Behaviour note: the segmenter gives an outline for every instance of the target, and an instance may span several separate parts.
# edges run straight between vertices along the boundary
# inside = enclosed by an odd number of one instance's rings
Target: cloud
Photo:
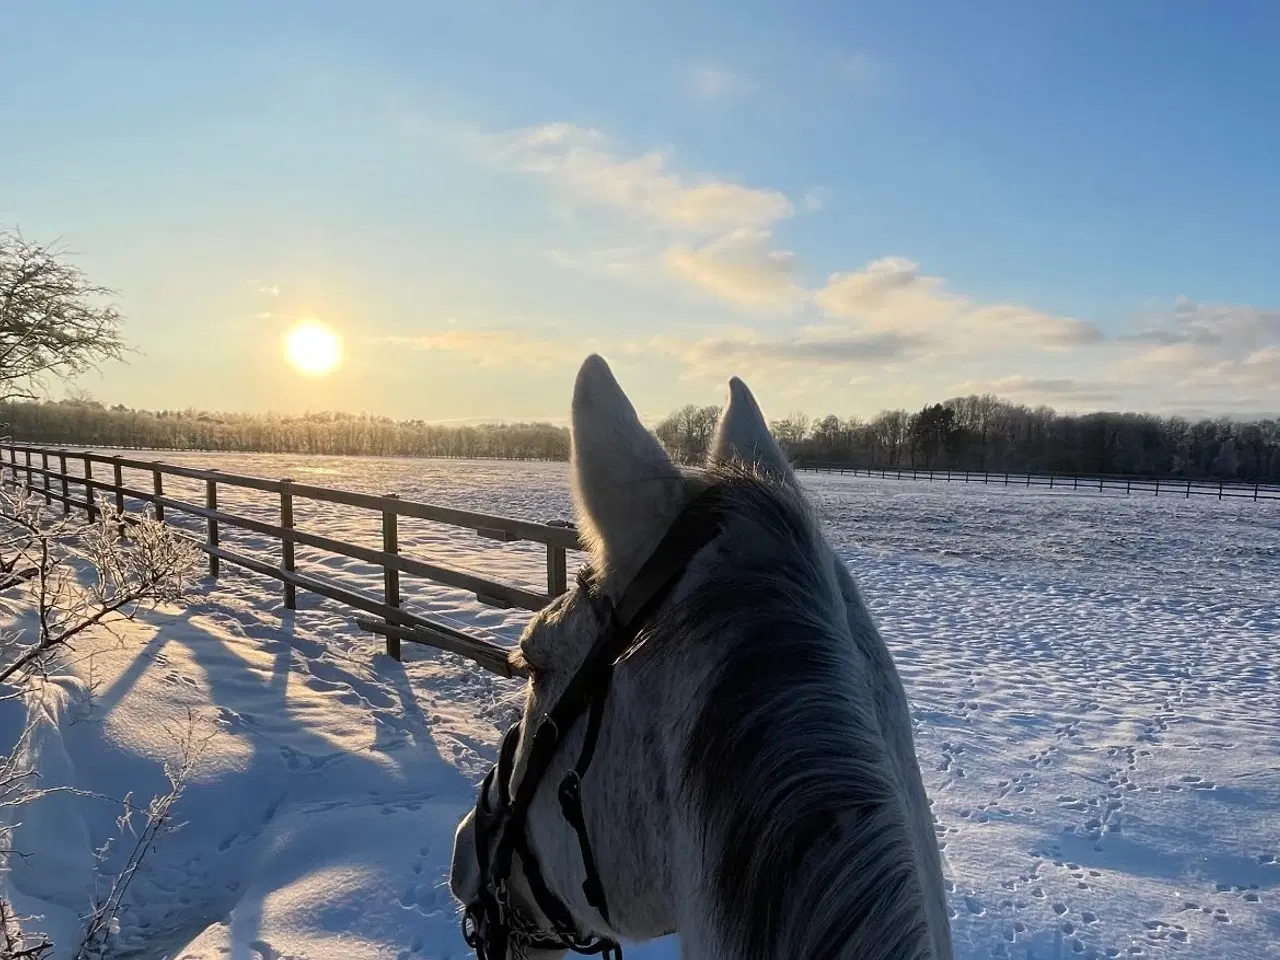
[[[715,332],[681,330],[642,344],[678,362],[688,377],[748,371],[773,381],[775,389],[809,390],[816,399],[866,374],[884,401],[910,404],[950,389],[958,381],[1030,402],[1170,409],[1170,391],[1176,391],[1179,405],[1223,409],[1245,401],[1255,409],[1280,406],[1280,311],[1249,306],[1199,304],[1180,299],[1166,313],[1145,315],[1129,331],[1109,338],[1092,322],[1014,302],[983,302],[903,256],[885,256],[814,282],[778,236],[791,218],[823,209],[830,194],[819,187],[792,199],[782,192],[725,177],[678,170],[668,151],[627,152],[598,131],[559,121],[486,138],[489,155],[505,167],[544,180],[572,213],[564,229],[590,229],[606,241],[583,250],[580,240],[545,244],[547,258],[559,266],[644,285],[681,284],[757,316],[758,330]],[[580,356],[582,344],[573,347],[496,332],[459,332],[450,339],[434,333],[418,345],[472,356],[484,363],[550,363]],[[721,97],[743,92],[729,72],[708,65],[689,74],[708,96]],[[759,318],[771,314],[804,317],[805,325],[788,329]],[[856,57],[849,63],[849,76],[866,80],[874,64]]]
[[[745,228],[724,235],[700,247],[674,246],[665,251],[664,262],[673,274],[721,298],[748,308],[783,308],[798,301],[804,294],[796,283],[794,257],[790,252],[770,249],[768,231]]]
[[[814,327],[793,338],[764,338],[751,331],[741,331],[693,340],[659,336],[650,340],[648,346],[679,360],[691,375],[721,378],[731,373],[776,372],[780,368],[792,370],[798,367],[831,368],[864,365],[881,366],[906,360],[921,345],[909,336],[891,332],[860,334],[829,335]]]
[[[792,202],[780,191],[755,188],[709,176],[685,177],[668,170],[669,157],[656,149],[628,159],[609,151],[603,134],[566,123],[552,123],[502,136],[497,154],[499,160],[523,172],[543,175],[573,196],[662,228],[699,233],[719,233],[747,227],[765,228],[794,214]]]
[[[485,329],[473,330],[459,329],[455,326],[448,329],[428,332],[418,335],[377,337],[374,342],[422,351],[457,354],[477,362],[482,366],[547,366],[581,359],[595,341],[591,340],[569,343],[535,336],[525,332],[507,329]]]
[[[745,95],[756,89],[756,85],[740,75],[718,66],[706,65],[693,68],[689,73],[689,78],[694,91],[699,97],[707,100],[718,101]]]
[[[831,198],[832,192],[828,187],[816,187],[804,192],[801,201],[801,208],[804,212],[811,213],[816,212],[824,208]]]
[[[1123,369],[1138,382],[1152,381],[1203,397],[1250,390],[1247,402],[1254,403],[1265,397],[1265,402],[1280,404],[1280,311],[1248,305],[1199,304],[1181,298],[1165,316],[1149,318],[1141,329],[1118,339],[1118,344],[1130,353],[1123,363]]]
[[[1249,376],[1262,383],[1274,386],[1280,383],[1280,346],[1270,346],[1255,351],[1245,358],[1242,365]]]
[[[642,246],[620,246],[607,248],[575,249],[552,247],[545,250],[545,254],[550,261],[561,268],[589,274],[620,278],[635,278],[653,270],[653,252],[651,248]]]
[[[1243,305],[1199,304],[1180,297],[1166,315],[1149,320],[1148,325],[1135,333],[1122,336],[1123,340],[1161,345],[1184,343],[1206,346],[1221,345],[1228,348],[1253,348],[1280,340],[1280,310]]]
[[[922,274],[917,263],[901,257],[886,257],[871,262],[856,271],[832,274],[815,296],[818,306],[830,316],[856,322],[868,329],[908,330],[961,350],[992,342],[1006,343],[1012,338],[1050,349],[1062,349],[1095,343],[1103,339],[1099,330],[1088,322],[1057,316],[1014,304],[979,304],[962,295],[947,290],[943,279]]]
[[[1022,375],[1013,375],[994,380],[965,382],[959,385],[957,392],[966,394],[975,393],[989,393],[1026,402],[1043,401],[1065,401],[1075,403],[1103,403],[1115,401],[1124,386],[1104,381],[1093,381],[1070,377],[1030,377]]]

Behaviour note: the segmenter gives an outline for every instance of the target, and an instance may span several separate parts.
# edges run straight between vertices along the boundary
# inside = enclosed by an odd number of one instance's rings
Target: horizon
[[[0,401],[0,408],[8,403],[27,404],[92,404],[109,411],[121,407],[129,412],[149,415],[174,414],[225,417],[303,419],[328,416],[390,421],[396,423],[420,423],[434,427],[501,426],[545,426],[568,430],[571,425],[569,415],[553,418],[490,417],[435,419],[424,417],[396,417],[365,410],[318,409],[289,411],[270,409],[254,411],[221,410],[191,407],[149,409],[109,403],[82,392],[77,396]],[[1029,410],[1047,408],[1053,416],[1065,418],[1102,417],[1153,417],[1165,420],[1180,418],[1189,422],[1224,421],[1244,425],[1280,421],[1280,412],[1232,412],[1192,411],[1188,413],[1163,413],[1137,409],[1110,409],[1106,408],[1062,409],[1047,405],[1026,404],[1000,395],[990,395],[998,403]],[[857,415],[845,416],[834,410],[789,410],[772,419],[778,421],[806,417],[812,426],[825,417],[834,415],[844,422],[859,421],[866,423],[885,413],[917,414],[920,409],[901,408],[884,408],[869,416]],[[653,429],[669,417],[687,407],[723,409],[721,404],[684,402],[661,413],[636,412],[646,429]],[[970,393],[926,401],[921,409],[936,405],[947,406],[975,395]]]
[[[236,0],[211,11],[143,4],[121,12],[74,4],[21,9],[9,17],[18,43],[0,69],[0,98],[14,148],[0,155],[0,224],[38,242],[60,241],[93,282],[114,288],[134,355],[73,382],[105,405],[297,416],[307,407],[442,424],[565,421],[576,367],[589,352],[605,354],[648,424],[685,404],[721,404],[729,376],[742,375],[772,419],[794,412],[864,417],[979,392],[1064,413],[1123,412],[1245,419],[1280,416],[1279,186],[1268,164],[1280,138],[1263,120],[1280,91],[1280,65],[1272,54],[1280,8],[1255,0],[1222,11],[1139,2],[1118,10],[1100,2],[1030,9],[1007,2],[964,12],[909,3],[849,10],[830,4],[615,8],[576,4],[533,11],[511,3],[435,11],[389,0],[361,13],[289,0],[264,9]]]

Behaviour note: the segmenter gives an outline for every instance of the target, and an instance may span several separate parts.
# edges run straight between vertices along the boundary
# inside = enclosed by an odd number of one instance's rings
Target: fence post
[[[1186,494],[1185,498],[1189,499],[1190,495],[1191,495],[1192,483],[1191,479],[1188,479],[1187,484],[1186,490]]]
[[[1126,493],[1128,496],[1131,492],[1132,478],[1126,478]]]
[[[383,552],[392,555],[398,555],[398,515],[389,509],[382,512],[382,528]],[[400,605],[399,571],[391,566],[384,564],[384,601],[387,606],[398,609]],[[388,635],[386,639],[386,654],[398,662],[401,658],[401,644],[399,638]],[[388,499],[398,499],[398,494],[387,494]]]
[[[51,506],[52,502],[52,497],[50,487],[48,451],[41,451],[43,474],[43,483],[44,497],[46,506]]]
[[[218,507],[216,478],[206,478],[206,508],[210,511],[217,511]],[[210,548],[217,549],[220,543],[218,521],[212,516],[207,518],[207,544]],[[209,576],[216,579],[220,572],[220,558],[212,553],[209,553],[208,558]]]
[[[32,475],[31,452],[29,448],[24,451],[25,457],[25,463],[26,485],[29,491],[32,485]]]
[[[1078,490],[1079,482],[1079,477],[1073,477],[1073,490]]]
[[[564,548],[547,544],[547,577],[548,593],[553,597],[566,593],[567,587],[566,552]]]
[[[1218,498],[1220,501],[1223,497],[1224,481],[1220,480],[1218,494]]]
[[[281,483],[280,506],[280,525],[287,533],[294,529],[293,500],[290,486],[293,482],[291,478],[282,478]],[[287,573],[293,573],[295,569],[295,558],[294,541],[286,535],[282,540],[283,570]],[[290,582],[285,582],[283,591],[284,607],[289,610],[296,610],[296,586]]]
[[[1259,498],[1259,482],[1255,482],[1253,494],[1253,500],[1256,502]]]
[[[124,521],[125,509],[125,503],[123,487],[122,467],[118,461],[113,463],[113,476],[115,491],[116,516],[119,521],[118,530],[120,536],[125,536],[126,528]]]
[[[67,459],[67,454],[65,450],[59,450],[59,457],[63,512],[64,516],[69,515],[71,507],[69,492],[69,485]]]
[[[90,454],[86,453],[83,455],[85,468],[85,487],[87,506],[87,516],[90,523],[95,521],[97,512],[92,473],[92,463]]]
[[[156,498],[154,502],[154,514],[157,521],[163,522],[165,517],[163,504],[158,501],[164,495],[163,476],[159,462],[155,462],[152,469],[153,475],[153,491]]]

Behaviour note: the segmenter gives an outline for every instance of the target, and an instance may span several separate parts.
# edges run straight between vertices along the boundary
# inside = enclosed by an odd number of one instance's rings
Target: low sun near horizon
[[[314,377],[323,377],[333,372],[340,365],[342,357],[341,340],[335,332],[324,324],[314,320],[305,320],[290,330],[285,339],[285,356],[292,367],[301,374]]]

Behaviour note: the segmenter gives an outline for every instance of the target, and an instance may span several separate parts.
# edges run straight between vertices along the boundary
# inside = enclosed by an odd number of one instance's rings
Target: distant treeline
[[[56,446],[116,447],[139,449],[230,451],[343,455],[535,459],[568,459],[569,437],[567,429],[548,424],[444,425],[338,413],[317,413],[298,416],[212,413],[197,411],[144,411],[83,400],[0,403],[0,428],[16,440]]]
[[[1058,414],[1048,407],[1029,408],[986,395],[956,398],[915,411],[887,410],[870,419],[793,415],[771,423],[772,431],[789,455],[800,460],[876,468],[915,468],[1078,474],[1112,474],[1280,482],[1280,421],[1197,420],[1126,413]],[[196,411],[142,411],[85,400],[0,403],[0,429],[16,440],[63,446],[385,456],[451,457],[564,460],[569,456],[569,430],[546,423],[451,425],[335,413],[294,416],[207,413]],[[705,456],[720,408],[690,405],[670,414],[654,431],[676,458],[693,463]]]
[[[901,410],[884,411],[869,420],[830,415],[816,421],[797,414],[771,423],[771,431],[791,457],[803,460],[868,468],[913,468],[1099,475],[1108,474],[1280,482],[1280,419],[1242,422],[1227,419],[1201,420],[1127,413],[1058,414],[1048,407],[1028,408],[987,395],[956,398],[911,413]],[[703,457],[714,430],[719,408],[689,405],[672,414],[655,429],[660,439],[683,460],[695,462]]]

